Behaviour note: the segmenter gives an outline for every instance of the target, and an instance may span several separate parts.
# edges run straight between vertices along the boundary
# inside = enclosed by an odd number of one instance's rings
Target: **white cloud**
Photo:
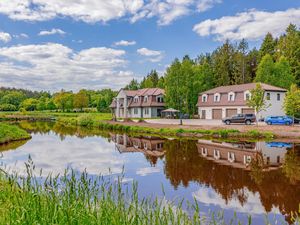
[[[155,173],[159,173],[160,171],[161,170],[157,167],[146,167],[144,168],[139,168],[136,173],[136,174],[141,176],[145,176]]]
[[[86,170],[91,175],[102,175],[121,174],[123,170],[123,166],[126,161],[126,156],[121,155],[114,149],[114,145],[103,138],[95,137],[87,137],[83,139],[76,137],[67,136],[63,141],[59,141],[60,137],[51,132],[50,135],[33,134],[33,138],[24,145],[13,151],[9,151],[3,152],[0,168],[7,170],[10,170],[11,173],[16,172],[20,175],[26,175],[25,163],[30,155],[36,168],[36,174],[38,177],[40,169],[43,169],[43,176],[46,176],[51,173],[55,176],[59,174],[63,174],[66,168],[70,167],[78,171],[83,172]],[[51,145],[44,145],[41,143],[45,143],[50,141]],[[61,151],[62,148],[65,151]]]
[[[268,12],[264,11],[258,11],[254,9],[246,12],[239,13],[233,16],[226,16],[219,19],[211,20],[206,20],[200,23],[195,25],[193,29],[198,35],[203,36],[208,36],[212,35],[215,36],[216,40],[223,41],[226,39],[235,40],[240,40],[244,38],[251,40],[257,40],[263,38],[267,32],[271,32],[274,36],[278,36],[284,32],[287,26],[291,23],[293,23],[300,26],[300,8],[296,9],[289,9],[285,11]]]
[[[10,40],[11,42],[11,38],[12,39],[10,34],[5,32],[0,32],[0,41],[1,41],[5,43],[9,42]]]
[[[199,12],[203,12],[208,10],[212,8],[215,4],[219,4],[222,3],[222,0],[200,0],[197,5],[197,8]]]
[[[38,36],[39,34],[39,36],[52,35],[57,34],[62,35],[66,34],[66,32],[60,29],[59,29],[54,28],[50,30],[48,31],[46,30],[39,32]]]
[[[147,48],[141,48],[137,50],[137,53],[143,56],[147,57],[147,60],[153,62],[158,62],[162,60],[163,56],[163,52],[161,51],[151,50]]]
[[[77,52],[63,45],[54,43],[48,43],[39,45],[21,45],[10,47],[0,48],[0,57],[4,58],[0,61],[0,86],[9,86],[20,87],[37,90],[49,90],[56,91],[62,89],[78,90],[82,88],[92,89],[111,88],[118,89],[126,85],[133,77],[133,72],[126,70],[127,61],[124,59],[125,51],[102,47],[86,49]]]
[[[129,46],[137,44],[136,43],[136,41],[132,41],[120,40],[122,41],[115,42],[114,45],[117,46]]]
[[[0,1],[0,13],[7,15],[10,18],[15,20],[36,21],[43,21],[52,19],[58,17],[69,17],[75,20],[80,20],[88,23],[103,22],[124,17],[134,22],[143,18],[150,18],[154,17],[158,18],[157,24],[162,25],[167,25],[171,23],[175,20],[181,17],[197,11],[202,12],[210,8],[215,4],[221,2],[221,0],[146,0],[148,1],[140,0],[84,0],[86,1],[78,0],[26,0],[12,0],[8,1]]]

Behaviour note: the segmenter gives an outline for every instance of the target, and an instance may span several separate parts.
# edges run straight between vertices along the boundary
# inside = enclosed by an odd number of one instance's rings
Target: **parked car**
[[[267,123],[269,125],[275,124],[284,125],[291,125],[293,122],[292,118],[287,116],[270,116],[265,119],[265,123]]]
[[[267,145],[269,147],[284,148],[291,148],[292,146],[292,144],[291,143],[281,142],[268,142]]]
[[[227,125],[231,124],[232,123],[243,123],[249,125],[252,123],[256,122],[256,118],[255,114],[238,114],[236,115],[232,115],[234,116],[224,118],[224,119],[221,121]]]

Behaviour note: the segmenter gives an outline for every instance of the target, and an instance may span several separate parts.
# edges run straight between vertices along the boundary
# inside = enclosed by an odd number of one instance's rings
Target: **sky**
[[[193,58],[203,53],[211,52],[227,39],[233,42],[237,42],[244,38],[248,41],[250,47],[258,47],[266,33],[270,32],[276,37],[284,32],[289,23],[293,23],[300,27],[300,0],[50,0],[0,0],[0,86],[22,88],[34,90],[58,91],[62,89],[77,91],[82,88],[89,89],[97,89],[110,88],[117,90],[123,87],[134,78],[140,80],[154,68],[162,75],[175,58],[182,58],[185,54]]]

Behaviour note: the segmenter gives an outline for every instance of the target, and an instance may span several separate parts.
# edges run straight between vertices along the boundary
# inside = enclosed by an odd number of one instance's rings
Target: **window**
[[[140,98],[136,96],[135,98],[134,96],[134,102],[137,103],[139,99]]]
[[[235,161],[235,154],[231,152],[228,152],[228,161],[233,162]]]
[[[208,96],[206,95],[202,95],[202,102],[207,102],[207,100]]]
[[[270,94],[271,93],[267,93],[266,95],[266,99],[269,100],[271,99]]]
[[[163,143],[157,143],[156,148],[157,149],[162,149],[163,147]]]
[[[218,93],[217,92],[214,96],[214,100],[215,102],[219,102],[220,100],[220,94]]]
[[[234,101],[235,100],[235,96],[234,92],[230,92],[229,94],[228,92],[228,101]]]
[[[149,114],[149,108],[145,108],[144,110],[144,114],[147,115]]]
[[[164,100],[162,96],[158,96],[160,97],[157,97],[157,102],[162,103],[164,102]]]
[[[134,108],[134,114],[137,115],[138,113],[138,108]]]
[[[215,149],[214,152],[214,158],[216,159],[220,159],[220,151]]]
[[[251,95],[250,91],[248,90],[244,92],[244,100],[246,101],[250,99]]]
[[[280,101],[281,97],[279,93],[277,95],[277,101]]]
[[[144,98],[144,102],[147,102],[148,100],[148,96],[145,96]]]

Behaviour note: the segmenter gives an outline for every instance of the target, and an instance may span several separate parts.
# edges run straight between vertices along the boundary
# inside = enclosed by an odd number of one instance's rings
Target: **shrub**
[[[80,115],[78,118],[78,124],[81,126],[92,126],[94,122],[93,117],[89,114],[82,114],[84,115]]]

